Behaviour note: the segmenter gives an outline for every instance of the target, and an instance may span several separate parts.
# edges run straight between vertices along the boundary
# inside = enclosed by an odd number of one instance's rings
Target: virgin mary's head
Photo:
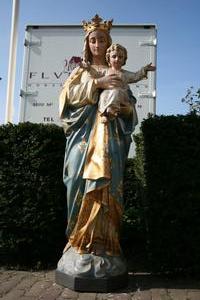
[[[95,16],[92,20],[92,22],[87,22],[83,21],[83,26],[86,33],[85,37],[83,53],[83,64],[87,65],[91,64],[94,56],[96,55],[103,56],[105,57],[106,51],[108,47],[112,44],[112,40],[110,34],[110,29],[112,26],[112,20],[110,21],[103,21],[102,23],[102,19],[97,15],[95,15]]]

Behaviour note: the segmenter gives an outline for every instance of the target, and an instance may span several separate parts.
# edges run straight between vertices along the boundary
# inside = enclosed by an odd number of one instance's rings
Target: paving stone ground
[[[76,300],[141,300],[200,300],[200,280],[186,279],[176,279],[162,278],[158,276],[153,276],[149,274],[129,273],[129,281],[127,287],[114,293],[79,293],[63,287],[56,284],[54,280],[54,271],[34,272],[4,270],[0,270],[0,299],[7,300],[63,300],[67,299]]]

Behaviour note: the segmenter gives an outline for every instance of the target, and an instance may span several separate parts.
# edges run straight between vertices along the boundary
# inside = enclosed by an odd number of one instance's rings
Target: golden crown
[[[91,20],[91,22],[82,21],[84,31],[87,33],[98,29],[110,32],[110,30],[112,26],[113,19],[108,21],[103,21],[103,20],[97,13]]]

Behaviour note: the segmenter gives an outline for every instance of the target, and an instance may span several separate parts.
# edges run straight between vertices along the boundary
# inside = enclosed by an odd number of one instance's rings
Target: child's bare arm
[[[139,81],[143,79],[147,79],[147,75],[149,71],[155,71],[156,69],[156,67],[152,65],[152,63],[149,64],[143,67],[138,71],[136,72],[132,72],[126,71],[127,77],[127,83],[134,83]]]

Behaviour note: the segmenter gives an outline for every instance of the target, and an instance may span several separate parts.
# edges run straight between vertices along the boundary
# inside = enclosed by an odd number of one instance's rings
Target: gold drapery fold
[[[105,187],[99,190],[95,190],[87,194],[83,200],[77,221],[74,229],[69,239],[70,245],[76,249],[78,253],[88,253],[88,252],[97,254],[105,253],[109,255],[120,255],[121,251],[119,241],[119,234],[120,222],[122,214],[122,208],[120,204],[110,195],[109,190],[109,186],[105,186]]]
[[[101,122],[101,118],[100,113],[97,113],[97,114],[93,130],[91,134],[90,144],[88,148],[86,160],[83,174],[83,178],[86,179],[90,179],[94,180],[102,177],[110,179],[111,178],[110,169],[110,162],[108,146],[108,124],[105,124]]]

